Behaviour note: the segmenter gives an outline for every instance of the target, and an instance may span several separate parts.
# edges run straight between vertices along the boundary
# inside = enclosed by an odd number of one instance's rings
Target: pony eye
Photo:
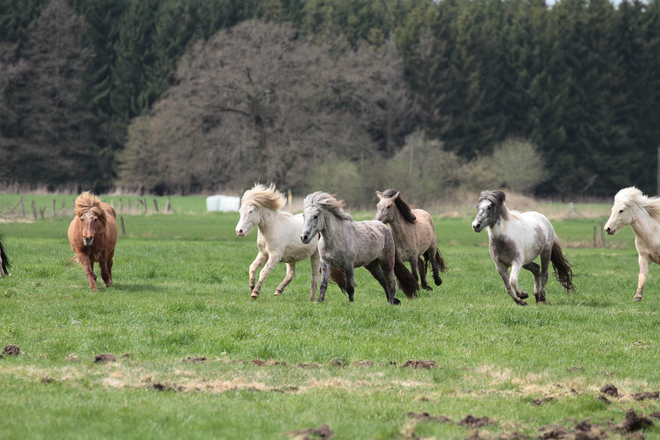
[[[624,210],[622,208],[619,212],[619,213],[623,213]]]

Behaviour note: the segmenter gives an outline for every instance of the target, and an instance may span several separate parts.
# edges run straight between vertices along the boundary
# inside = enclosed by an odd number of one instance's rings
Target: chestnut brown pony
[[[8,269],[11,265],[5,251],[5,248],[2,235],[0,235],[0,277],[2,277],[8,275]]]
[[[76,254],[72,261],[77,261],[81,263],[84,269],[92,291],[97,291],[96,281],[97,277],[94,271],[94,263],[98,261],[105,287],[109,287],[112,283],[112,272],[113,258],[118,235],[115,210],[110,204],[102,202],[92,192],[85,192],[76,199],[75,209],[76,215],[69,226],[68,235],[71,247]]]

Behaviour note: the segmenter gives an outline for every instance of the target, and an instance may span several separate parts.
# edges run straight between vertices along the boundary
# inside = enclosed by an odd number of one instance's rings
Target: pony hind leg
[[[286,263],[287,269],[285,278],[277,288],[274,295],[278,296],[282,295],[284,290],[293,279],[295,276],[295,262],[290,263]]]
[[[380,265],[378,261],[374,261],[367,265],[365,267],[379,283],[385,291],[387,301],[391,304],[400,304],[400,301],[395,297],[393,302],[388,292],[389,288],[387,278]],[[393,279],[393,272],[392,277]]]
[[[537,298],[536,296],[537,303],[546,304],[546,286],[548,278],[548,270],[550,265],[552,249],[541,253],[541,263],[539,279],[539,290]]]
[[[104,282],[105,288],[109,287],[112,283],[109,273],[107,263],[107,257],[104,257],[99,259],[99,266],[101,273],[101,277]]]

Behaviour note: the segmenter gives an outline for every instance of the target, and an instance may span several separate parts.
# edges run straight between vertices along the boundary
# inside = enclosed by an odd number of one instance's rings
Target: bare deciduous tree
[[[317,42],[299,36],[291,25],[248,21],[221,32],[206,42],[200,41],[185,54],[178,66],[178,84],[167,92],[148,115],[133,122],[119,171],[120,183],[150,191],[192,191],[222,186],[241,187],[257,181],[274,181],[283,186],[299,188],[308,167],[330,156],[357,162],[389,150],[406,132],[403,115],[414,111],[403,76],[403,69],[392,43],[378,50],[363,45],[356,50],[340,39]]]

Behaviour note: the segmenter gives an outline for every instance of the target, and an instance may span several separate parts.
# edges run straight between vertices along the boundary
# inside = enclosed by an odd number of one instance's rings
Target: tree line
[[[256,180],[273,181],[299,192],[325,182],[335,182],[360,198],[371,192],[373,182],[415,186],[420,198],[431,199],[434,192],[497,184],[545,196],[610,196],[623,186],[636,185],[648,193],[656,193],[655,165],[660,129],[660,2],[623,1],[616,6],[606,0],[563,0],[550,7],[540,0],[141,0],[0,0],[0,183],[65,189],[92,188],[99,191],[117,186],[150,193],[184,193],[243,187]]]

